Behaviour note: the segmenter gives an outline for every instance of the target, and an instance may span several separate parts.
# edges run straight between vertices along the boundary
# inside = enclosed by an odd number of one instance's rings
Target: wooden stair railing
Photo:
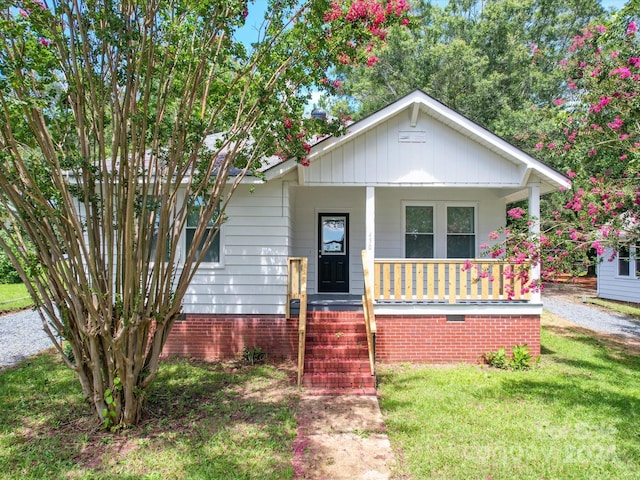
[[[304,373],[304,364],[306,333],[307,299],[307,271],[308,259],[305,257],[290,257],[288,260],[288,287],[286,309],[286,317],[288,320],[291,316],[291,301],[296,299],[300,301],[299,315],[298,360],[298,372],[297,383],[300,388],[302,381],[302,377]]]
[[[364,294],[362,297],[365,325],[367,336],[367,342],[371,375],[375,376],[376,372],[375,357],[375,340],[377,331],[373,303],[373,288],[369,273],[369,267],[367,259],[367,254],[366,250],[362,250],[362,256],[364,279]]]

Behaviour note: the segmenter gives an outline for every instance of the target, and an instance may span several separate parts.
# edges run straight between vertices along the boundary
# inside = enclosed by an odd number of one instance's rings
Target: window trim
[[[433,259],[438,258],[437,255],[438,240],[437,236],[438,226],[437,220],[438,216],[438,207],[437,202],[429,201],[401,201],[401,239],[402,257],[407,259],[406,244],[406,237],[407,233],[406,228],[406,207],[432,207],[433,211],[433,233],[432,231],[433,239]]]
[[[630,246],[625,246],[616,251],[616,255],[617,259],[616,264],[616,277],[622,279],[640,279],[640,245],[628,245]],[[625,258],[628,265],[628,274],[625,275],[620,273],[620,264]],[[623,248],[627,250],[627,255],[623,257],[621,254]]]
[[[448,211],[449,207],[466,207],[473,208],[473,228],[474,230],[473,234],[474,238],[473,247],[473,256],[468,259],[474,259],[478,258],[478,202],[446,202],[444,205],[444,249],[445,259],[462,259],[460,258],[450,258],[448,250],[448,240],[449,236],[448,227]]]
[[[218,233],[219,245],[218,262],[201,262],[198,269],[220,269],[225,267],[225,228],[226,222],[222,222]],[[180,236],[180,246],[182,254],[182,261],[179,263],[184,264],[184,260],[188,248],[187,241],[187,231],[190,227],[188,225],[188,219],[185,223],[184,228]],[[185,192],[182,198],[183,202],[186,202],[188,193]]]

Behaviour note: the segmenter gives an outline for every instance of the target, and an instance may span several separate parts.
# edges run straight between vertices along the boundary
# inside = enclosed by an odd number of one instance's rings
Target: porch
[[[362,333],[366,335],[366,351],[362,354],[368,357],[370,375],[375,378],[376,360],[405,361],[462,361],[478,362],[484,352],[502,347],[525,343],[532,344],[534,352],[539,350],[539,316],[541,309],[538,295],[532,294],[516,273],[521,269],[528,269],[529,265],[512,265],[505,261],[493,260],[468,261],[447,259],[373,259],[371,271],[366,251],[362,251],[365,291],[362,297],[346,294],[306,294],[307,258],[289,258],[287,318],[297,313],[299,330],[298,359],[298,383],[301,384],[306,365],[314,365],[304,360],[307,347],[307,316],[317,321],[324,313],[328,318],[340,316],[360,322]],[[343,371],[335,372],[336,376],[349,374]],[[444,353],[439,358],[436,354],[438,349]]]

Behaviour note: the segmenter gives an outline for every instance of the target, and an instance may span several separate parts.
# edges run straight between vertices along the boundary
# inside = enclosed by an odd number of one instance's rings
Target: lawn
[[[70,371],[54,356],[44,354],[34,357],[20,366],[0,372],[0,478],[7,479],[275,479],[293,478],[292,446],[296,431],[295,412],[298,398],[286,371],[263,365],[251,367],[223,364],[172,361],[165,363],[150,395],[147,416],[140,426],[117,434],[106,433],[98,428],[81,396],[79,386]]]
[[[27,308],[33,306],[33,303],[28,293],[24,284],[20,283],[21,284],[0,284],[0,313],[8,312]]]
[[[394,479],[410,479],[628,479],[640,478],[640,356],[626,351],[606,337],[595,337],[583,330],[549,326],[542,331],[543,356],[533,371],[513,372],[466,365],[380,367],[380,400],[391,443],[398,457]],[[105,433],[93,420],[74,377],[55,356],[42,354],[0,373],[0,479],[286,479],[294,478],[292,460],[299,395],[293,383],[293,371],[266,365],[250,366],[231,363],[165,362],[150,394],[145,420],[139,426],[117,434]]]
[[[392,447],[400,454],[397,474],[400,478],[431,479],[594,479],[640,479],[640,357],[628,354],[605,339],[599,340],[578,329],[570,331],[553,328],[555,333],[543,328],[542,337],[543,354],[538,366],[531,371],[511,372],[474,366],[432,367],[404,366],[382,369],[380,393],[381,405]]]

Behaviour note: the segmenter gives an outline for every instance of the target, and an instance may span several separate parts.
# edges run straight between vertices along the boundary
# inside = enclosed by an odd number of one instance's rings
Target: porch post
[[[367,252],[367,258],[369,270],[369,274],[371,277],[371,285],[373,285],[375,250],[375,187],[371,186],[366,186],[366,218],[365,237],[366,241],[365,248]]]
[[[529,196],[528,200],[529,210],[529,216],[532,223],[529,229],[530,234],[532,238],[539,239],[540,233],[540,183],[529,183]],[[539,281],[541,273],[540,263],[531,267],[530,277],[533,282]],[[531,301],[535,303],[541,303],[541,295],[539,291],[531,294]]]

